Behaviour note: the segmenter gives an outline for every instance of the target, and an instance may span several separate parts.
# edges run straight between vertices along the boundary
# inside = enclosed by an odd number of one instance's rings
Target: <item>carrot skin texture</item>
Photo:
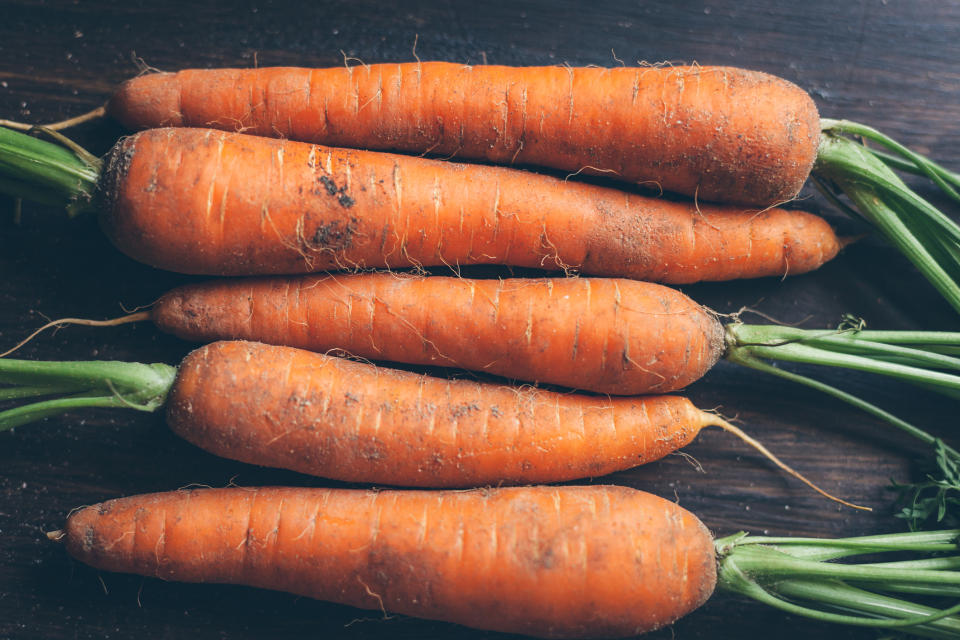
[[[680,396],[651,396],[632,398],[594,397],[423,376],[291,348],[244,342],[220,342],[197,349],[183,361],[167,401],[167,423],[177,435],[214,454],[232,459],[346,481],[416,487],[464,487],[561,481],[608,474],[655,460],[689,443],[706,423],[706,415]]]
[[[380,273],[224,280],[182,286],[169,292],[155,304],[150,315],[160,330],[197,342],[239,338],[324,352],[336,349],[371,360],[447,366],[487,372],[518,380],[547,383],[606,394],[666,393],[682,389],[702,377],[720,358],[724,349],[724,330],[715,316],[680,292],[664,286],[624,279],[569,278],[482,280],[435,276],[421,277]]]
[[[487,160],[496,164],[523,163],[603,175],[631,182],[659,184],[663,189],[714,201],[767,206],[793,199],[810,173],[819,139],[819,116],[810,95],[788,81],[762,73],[727,67],[600,68],[472,66],[439,61],[317,69],[281,68],[195,70],[139,76],[124,83],[110,101],[107,112],[131,129],[171,126],[213,127],[338,146],[402,151]]]
[[[66,547],[72,556],[99,569],[135,573],[178,581],[245,584],[355,606],[453,622],[473,627],[553,638],[626,637],[661,627],[699,607],[712,593],[716,579],[712,538],[699,519],[672,502],[630,488],[607,486],[529,487],[454,492],[268,488],[202,489],[116,499],[75,512],[67,521]]]
[[[841,247],[832,229],[821,218],[804,212],[773,209],[762,211],[667,201],[500,167],[474,166],[366,151],[348,150],[200,129],[163,129],[141,132],[123,140],[110,153],[100,187],[103,202],[102,227],[116,246],[127,255],[156,267],[186,273],[214,275],[293,274],[342,269],[477,264],[505,264],[675,283],[795,274],[812,270],[833,257]]]

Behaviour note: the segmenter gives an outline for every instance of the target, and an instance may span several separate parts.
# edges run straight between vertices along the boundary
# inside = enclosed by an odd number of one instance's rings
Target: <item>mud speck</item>
[[[352,218],[348,221],[336,220],[318,226],[313,236],[313,244],[318,247],[336,249],[341,249],[350,247],[352,243],[352,239],[356,230],[357,218]]]
[[[329,195],[334,195],[339,191],[334,181],[330,178],[326,176],[320,176],[319,180],[323,185],[327,191]]]

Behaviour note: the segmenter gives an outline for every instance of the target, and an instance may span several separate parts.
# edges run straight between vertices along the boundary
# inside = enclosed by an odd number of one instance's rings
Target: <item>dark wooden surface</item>
[[[328,66],[342,64],[344,55],[370,62],[412,60],[415,41],[418,57],[476,63],[606,65],[664,60],[737,65],[780,74],[810,91],[826,117],[845,117],[869,123],[955,168],[960,166],[960,77],[955,64],[960,57],[960,3],[876,1],[607,2],[351,2],[312,3],[248,2],[232,6],[185,3],[0,2],[0,117],[44,122],[81,113],[103,102],[117,83],[137,72],[139,63],[170,71],[186,67],[274,65]],[[85,411],[0,435],[0,638],[196,638],[325,637],[505,637],[444,624],[376,614],[243,587],[177,584],[97,572],[72,561],[43,532],[59,527],[70,508],[114,497],[191,485],[331,484],[318,480],[217,459],[170,435],[158,415]],[[836,536],[896,530],[887,483],[917,474],[914,445],[871,418],[818,395],[724,363],[688,391],[698,405],[738,416],[747,429],[828,490],[877,509],[871,514],[855,513],[818,498],[724,433],[706,432],[681,455],[601,480],[633,486],[676,499],[721,536],[742,529],[757,533]],[[56,211],[25,205],[20,226],[13,222],[13,201],[0,198],[0,351],[50,316],[107,317],[148,302],[187,278],[155,271],[124,258],[103,239],[93,218],[69,220]],[[955,316],[895,252],[868,238],[816,273],[796,278],[691,286],[686,293],[724,313],[749,304],[781,320],[817,327],[834,325],[847,311],[865,317],[873,328],[956,328]],[[654,637],[875,637],[872,632],[827,627],[718,595],[709,605]],[[52,359],[102,358],[176,363],[192,347],[144,325],[111,330],[69,329],[41,338],[22,351],[21,357]],[[945,436],[955,432],[955,407],[943,400],[860,375],[826,371],[827,377]],[[75,129],[77,141],[102,154],[123,131],[107,121]],[[805,204],[847,230],[858,230],[812,196]]]

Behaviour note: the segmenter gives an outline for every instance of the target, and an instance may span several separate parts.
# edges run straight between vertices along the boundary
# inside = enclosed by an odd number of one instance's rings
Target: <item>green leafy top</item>
[[[727,325],[727,360],[810,387],[844,401],[890,424],[933,449],[935,454],[934,468],[924,481],[916,484],[893,484],[900,493],[899,503],[903,508],[898,517],[906,519],[913,530],[929,526],[960,526],[960,452],[917,426],[859,397],[804,374],[782,368],[782,362],[846,368],[887,376],[955,398],[960,397],[960,333],[913,331],[867,331],[864,321],[846,316],[836,329],[811,330],[773,325],[753,325],[737,322]]]
[[[906,520],[910,529],[915,531],[933,526],[953,528],[960,527],[960,461],[942,441],[937,439],[935,443],[934,468],[927,475],[925,481],[909,484],[892,483],[892,487],[899,492],[898,504],[903,507],[896,517]]]

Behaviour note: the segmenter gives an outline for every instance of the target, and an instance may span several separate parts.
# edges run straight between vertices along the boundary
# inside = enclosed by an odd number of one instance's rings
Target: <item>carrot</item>
[[[664,393],[682,389],[703,376],[724,352],[724,332],[714,315],[681,293],[665,286],[622,279],[567,278],[483,280],[371,273],[350,275],[224,280],[182,286],[162,296],[149,313],[157,328],[191,341],[208,342],[218,339],[248,339],[323,352],[337,348],[363,358],[423,365],[443,365],[496,374],[515,379],[612,394]]]
[[[664,626],[701,605],[712,593],[717,575],[709,531],[690,513],[659,497],[620,487],[532,487],[479,491],[433,492],[265,488],[184,491],[114,500],[77,511],[67,521],[65,542],[70,555],[99,569],[140,573],[168,580],[248,584],[351,605],[455,622],[475,627],[554,638],[628,636]]]
[[[62,395],[0,412],[0,431],[81,407],[113,407],[154,411],[165,405],[167,422],[175,433],[209,452],[232,459],[341,480],[405,486],[454,487],[560,481],[607,474],[658,459],[690,442],[704,426],[717,426],[735,434],[779,466],[825,496],[831,497],[781,462],[756,441],[715,414],[699,410],[683,397],[672,396],[613,398],[551,392],[530,387],[517,388],[462,380],[445,380],[285,347],[248,342],[218,342],[193,351],[176,370],[168,365],[115,362],[40,362],[0,359],[0,382],[19,385],[0,389],[0,400]]]
[[[955,639],[960,633],[959,606],[939,610],[890,596],[894,593],[954,596],[960,580],[953,558],[861,565],[830,563],[830,559],[866,553],[931,554],[956,551],[957,530],[833,540],[753,537],[742,533],[716,540],[694,515],[672,502],[633,489],[611,486],[564,486],[461,491],[374,491],[300,488],[200,489],[115,499],[71,513],[64,530],[47,533],[51,539],[63,541],[70,555],[99,569],[141,574],[166,580],[243,584],[356,606],[446,621],[486,629],[553,638],[629,637],[667,625],[703,604],[716,589],[760,600],[794,614],[827,621],[877,628],[898,628],[920,635]]]
[[[768,74],[727,67],[598,68],[473,66],[439,61],[325,69],[272,68],[197,70],[144,75],[125,82],[106,106],[109,114],[131,129],[171,126],[213,127],[338,146],[431,153],[441,156],[481,159],[497,163],[531,164],[649,184],[702,199],[766,206],[792,199],[799,192],[813,164],[819,139],[819,114],[810,96],[791,83]]]
[[[346,268],[502,264],[680,283],[803,273],[834,257],[841,244],[825,221],[805,212],[776,209],[762,211],[671,202],[504,168],[473,166],[371,152],[345,150],[208,130],[188,129],[149,130],[122,140],[100,163],[80,161],[61,147],[0,128],[0,160],[7,153],[24,155],[9,194],[46,201],[60,195],[76,210],[101,208],[103,230],[125,254],[154,266],[179,272],[218,275],[301,273]]]

